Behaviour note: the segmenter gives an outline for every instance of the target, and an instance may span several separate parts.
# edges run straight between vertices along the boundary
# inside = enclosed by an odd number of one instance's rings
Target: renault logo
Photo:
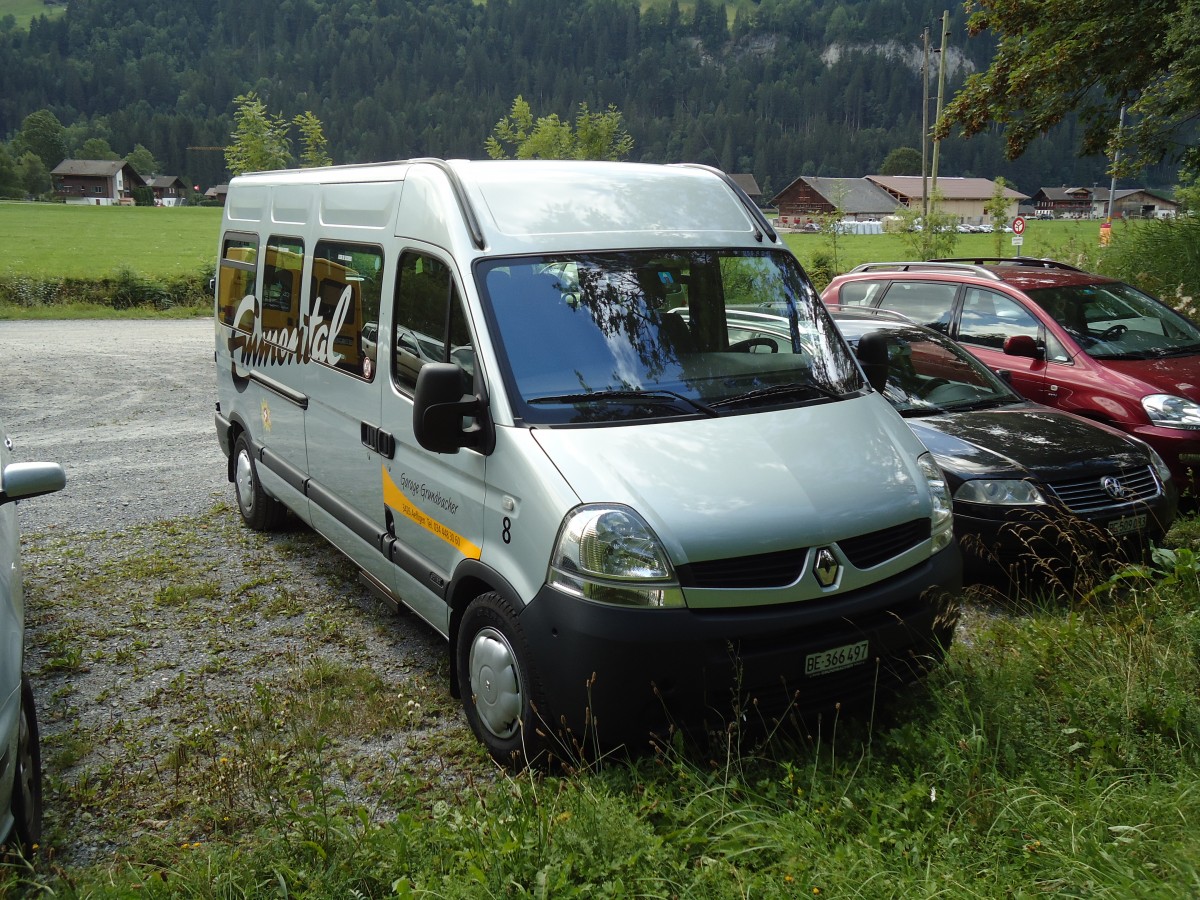
[[[1112,498],[1118,500],[1125,498],[1129,492],[1115,476],[1107,476],[1101,479],[1101,485],[1107,494]]]
[[[832,587],[838,580],[841,568],[835,556],[830,548],[824,547],[817,551],[813,571],[819,585],[824,588]]]

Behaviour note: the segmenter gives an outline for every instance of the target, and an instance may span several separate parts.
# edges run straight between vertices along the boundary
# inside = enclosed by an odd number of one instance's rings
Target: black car
[[[894,314],[839,311],[832,316],[846,340],[857,349],[870,376],[867,344],[878,354],[886,346],[886,380],[872,379],[931,452],[945,473],[952,493],[955,529],[971,581],[995,581],[998,577],[1076,584],[1075,574],[1097,575],[1096,568],[1105,559],[1143,556],[1151,542],[1159,542],[1176,516],[1178,497],[1167,466],[1148,445],[1117,430],[1023,399],[1002,379],[947,337]],[[754,352],[768,352],[786,322],[770,314],[731,310],[727,316],[730,343],[743,343]]]

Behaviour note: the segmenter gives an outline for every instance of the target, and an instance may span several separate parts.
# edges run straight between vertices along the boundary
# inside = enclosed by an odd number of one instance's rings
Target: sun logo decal
[[[263,430],[267,432],[271,432],[271,412],[267,400],[263,399],[261,403],[261,415]]]

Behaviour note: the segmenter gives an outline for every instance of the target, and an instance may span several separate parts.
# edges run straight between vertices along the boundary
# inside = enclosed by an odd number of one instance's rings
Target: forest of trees
[[[923,0],[739,0],[728,7],[714,0],[648,5],[630,0],[284,0],[269,4],[228,0],[72,0],[61,17],[34,19],[27,30],[0,18],[0,138],[10,142],[29,114],[46,109],[68,128],[68,156],[89,139],[101,139],[123,156],[142,144],[168,173],[205,186],[228,180],[223,153],[202,148],[227,145],[234,127],[235,98],[253,91],[271,112],[290,118],[310,110],[323,125],[329,153],[338,164],[420,156],[484,157],[486,139],[520,94],[536,115],[572,116],[581,102],[598,111],[615,105],[634,143],[629,159],[661,162],[692,161],[755,175],[768,197],[799,175],[854,176],[877,172],[891,150],[920,146],[922,84],[912,64],[870,49],[892,41],[919,60],[922,28],[931,26],[935,46],[943,7],[962,17],[959,3],[934,6]],[[1107,183],[1104,158],[1077,159],[1077,137],[1069,121],[1011,163],[1003,158],[1003,136],[993,131],[965,140],[953,136],[942,144],[939,172],[944,176],[1002,176],[1026,194],[1051,185]],[[967,40],[960,20],[952,32],[952,46],[968,65],[985,68],[992,50],[985,37]],[[1176,170],[1167,165],[1143,174],[1150,186],[1173,184]],[[963,81],[961,67],[947,80],[950,93]],[[822,60],[832,44],[843,49],[835,62]]]

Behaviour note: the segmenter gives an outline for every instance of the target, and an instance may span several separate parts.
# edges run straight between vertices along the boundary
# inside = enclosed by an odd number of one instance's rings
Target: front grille
[[[914,547],[929,538],[931,534],[931,522],[929,518],[922,518],[896,526],[851,538],[841,540],[837,542],[847,559],[858,569],[870,568],[896,556]]]
[[[748,556],[689,563],[678,567],[677,573],[682,587],[729,589],[777,588],[793,584],[801,577],[808,551],[806,547]],[[931,531],[930,519],[922,518],[904,524],[838,541],[838,545],[847,558],[856,568],[867,569],[901,554],[929,538]]]
[[[1085,515],[1132,503],[1148,501],[1158,496],[1161,490],[1159,483],[1150,467],[1127,473],[1114,472],[1082,479],[1052,483],[1047,486],[1071,511],[1079,515]],[[1106,482],[1115,484],[1121,496],[1115,497],[1105,487]]]
[[[794,583],[799,579],[807,553],[806,547],[749,556],[691,563],[678,567],[677,572],[682,587],[711,588],[762,588],[783,587]]]

